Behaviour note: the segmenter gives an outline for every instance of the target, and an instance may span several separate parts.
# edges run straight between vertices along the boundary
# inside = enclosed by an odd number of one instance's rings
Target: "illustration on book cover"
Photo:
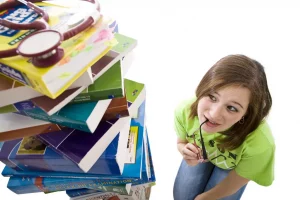
[[[42,155],[44,154],[46,149],[46,145],[40,141],[40,140],[33,136],[29,136],[31,137],[24,137],[21,143],[17,152],[17,155],[38,155],[36,154]]]

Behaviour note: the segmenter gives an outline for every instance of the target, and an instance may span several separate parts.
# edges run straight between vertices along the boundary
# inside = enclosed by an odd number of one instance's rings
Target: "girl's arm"
[[[182,154],[180,155],[183,155],[183,152],[182,151],[184,147],[188,142],[187,140],[183,140],[178,138],[177,141],[177,147],[178,151]]]
[[[235,171],[236,170],[231,170],[233,171],[229,172],[228,176],[213,188],[210,190],[197,196],[195,199],[196,200],[214,200],[229,196],[236,193],[239,189],[249,182],[249,180],[238,175]]]

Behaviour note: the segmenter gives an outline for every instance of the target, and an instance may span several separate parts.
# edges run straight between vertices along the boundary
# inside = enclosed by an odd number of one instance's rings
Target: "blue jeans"
[[[174,200],[194,200],[196,196],[211,189],[224,179],[228,174],[231,170],[226,170],[216,167],[210,162],[205,163],[201,163],[195,166],[188,166],[184,159],[181,164],[174,184],[173,193]],[[239,200],[241,197],[246,187],[246,185],[241,188],[234,194],[230,196],[220,199],[223,200]]]

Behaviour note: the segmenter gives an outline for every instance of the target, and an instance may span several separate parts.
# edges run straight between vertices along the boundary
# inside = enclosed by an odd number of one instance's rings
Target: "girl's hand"
[[[204,160],[203,156],[203,152],[201,148],[198,148],[200,153],[200,158],[199,159],[200,163],[204,163],[210,161],[207,159]]]
[[[182,155],[184,160],[186,161],[188,165],[193,166],[194,166],[200,163],[206,162],[209,160],[204,160],[202,156],[202,150],[197,146],[193,144],[190,143],[189,144],[187,140],[183,140],[179,138],[177,140],[177,146],[178,150],[181,154]]]
[[[203,162],[203,159],[201,159],[201,150],[192,144],[191,143],[187,143],[182,149],[182,152],[183,158],[187,163],[188,165],[193,166],[194,166],[200,163],[201,162]],[[200,154],[200,158],[199,160],[199,156]]]
[[[202,154],[202,150],[194,145],[190,143],[188,143],[183,147],[182,152],[182,154],[184,159],[187,163],[188,165],[193,166],[198,165],[196,164],[206,162],[209,160],[204,160]]]

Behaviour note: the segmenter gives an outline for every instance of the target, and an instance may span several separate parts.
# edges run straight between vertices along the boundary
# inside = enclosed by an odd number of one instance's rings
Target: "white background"
[[[299,156],[298,149],[300,140],[298,128],[299,110],[299,85],[300,43],[300,13],[295,2],[289,1],[247,1],[175,1],[159,0],[145,1],[129,1],[106,0],[101,2],[103,12],[110,15],[118,20],[120,33],[136,38],[139,43],[135,53],[135,60],[129,72],[128,77],[146,84],[147,90],[147,124],[157,181],[157,185],[152,188],[151,200],[172,200],[172,187],[180,163],[181,157],[176,148],[176,137],[173,127],[173,111],[178,102],[192,96],[199,81],[204,74],[218,59],[229,54],[244,54],[257,60],[265,66],[270,89],[273,99],[273,107],[268,118],[275,138],[277,147],[276,154],[275,181],[271,187],[262,187],[250,181],[242,198],[243,200],[264,199],[299,199]],[[16,200],[35,199],[68,199],[64,192],[49,194],[38,193],[18,196],[6,188],[8,178],[0,177],[0,199],[12,199]],[[4,164],[0,164],[1,169]]]

